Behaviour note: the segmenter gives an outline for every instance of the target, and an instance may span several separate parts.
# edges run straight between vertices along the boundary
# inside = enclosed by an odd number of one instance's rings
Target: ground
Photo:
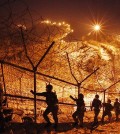
[[[105,118],[105,123],[103,124],[102,125],[99,121],[99,124],[94,130],[91,130],[91,123],[93,120],[93,111],[88,111],[85,113],[84,122],[84,127],[82,128],[78,125],[77,127],[73,127],[72,122],[73,124],[73,118],[72,120],[71,114],[66,114],[62,113],[58,115],[59,119],[59,124],[57,129],[55,130],[53,127],[53,123],[51,127],[47,128],[46,129],[45,125],[46,124],[41,114],[37,118],[37,123],[29,122],[22,123],[20,122],[20,118],[18,116],[14,116],[14,118],[12,122],[11,121],[11,126],[10,126],[1,134],[92,134],[120,134],[120,128],[119,130],[120,124],[120,120],[116,122],[115,120],[114,113],[113,114],[112,122],[110,124],[107,120],[107,118]],[[102,112],[101,111],[99,118],[99,120],[100,122]],[[51,122],[53,122],[52,116],[50,115]]]

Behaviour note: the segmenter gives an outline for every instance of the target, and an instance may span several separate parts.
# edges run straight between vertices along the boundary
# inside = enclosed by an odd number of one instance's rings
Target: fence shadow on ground
[[[99,131],[98,127],[102,125],[103,126],[105,126],[107,123],[108,125],[111,124],[107,121],[106,121],[102,124],[103,123],[99,122],[98,126],[94,127],[96,128],[91,131],[91,125],[93,123],[89,122],[84,122],[84,126],[81,128],[79,125],[75,127],[72,126],[73,122],[69,122],[59,123],[57,129],[54,129],[54,124],[53,124],[49,127],[45,128],[47,127],[45,127],[46,123],[24,123],[12,122],[10,126],[7,128],[6,128],[4,132],[0,134],[49,134],[54,133],[54,134],[58,132],[58,133],[62,133],[62,132],[66,133],[70,131],[72,132],[73,131],[83,131],[87,133],[88,131],[91,132],[89,131],[93,132],[92,131],[103,132],[103,131],[101,128]],[[114,119],[111,123],[116,122]],[[119,123],[120,121],[120,120],[118,121]]]

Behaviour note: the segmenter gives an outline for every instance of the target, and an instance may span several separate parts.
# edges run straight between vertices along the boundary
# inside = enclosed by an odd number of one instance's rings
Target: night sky
[[[74,36],[78,39],[83,35],[84,35],[90,32],[90,25],[95,21],[102,22],[102,23],[104,27],[104,31],[110,33],[120,33],[120,0],[26,0],[26,2],[29,7],[29,9],[33,15],[34,16],[40,17],[41,15],[44,19],[48,19],[52,21],[60,22],[64,21],[69,24],[70,24],[72,29],[74,29],[73,37]],[[23,1],[25,0],[21,0],[19,1]]]
[[[47,19],[49,19],[55,21],[65,21],[71,25],[71,26],[74,30],[74,35],[77,37],[75,38],[80,38],[81,35],[87,34],[90,30],[90,26],[93,22],[93,20],[103,23],[105,32],[109,32],[113,33],[120,32],[120,0],[33,0],[29,0],[29,4],[32,10],[35,11],[44,18]]]

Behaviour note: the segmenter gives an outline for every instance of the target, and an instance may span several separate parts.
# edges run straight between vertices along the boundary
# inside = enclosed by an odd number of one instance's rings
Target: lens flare
[[[93,27],[95,31],[99,31],[101,29],[100,25],[96,24],[97,25],[93,25],[95,26]]]

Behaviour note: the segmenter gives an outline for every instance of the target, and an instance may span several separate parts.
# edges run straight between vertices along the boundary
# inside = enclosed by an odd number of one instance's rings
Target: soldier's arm
[[[102,106],[102,102],[100,100],[100,104],[99,108],[103,107]]]
[[[76,99],[70,95],[70,98],[75,101],[76,101]]]
[[[90,110],[92,111],[93,110],[92,103],[91,101],[90,103]]]
[[[38,93],[36,93],[32,90],[30,91],[33,95],[42,96],[46,97],[46,92]]]
[[[91,105],[91,109],[93,109],[95,101],[96,100],[93,100]]]

